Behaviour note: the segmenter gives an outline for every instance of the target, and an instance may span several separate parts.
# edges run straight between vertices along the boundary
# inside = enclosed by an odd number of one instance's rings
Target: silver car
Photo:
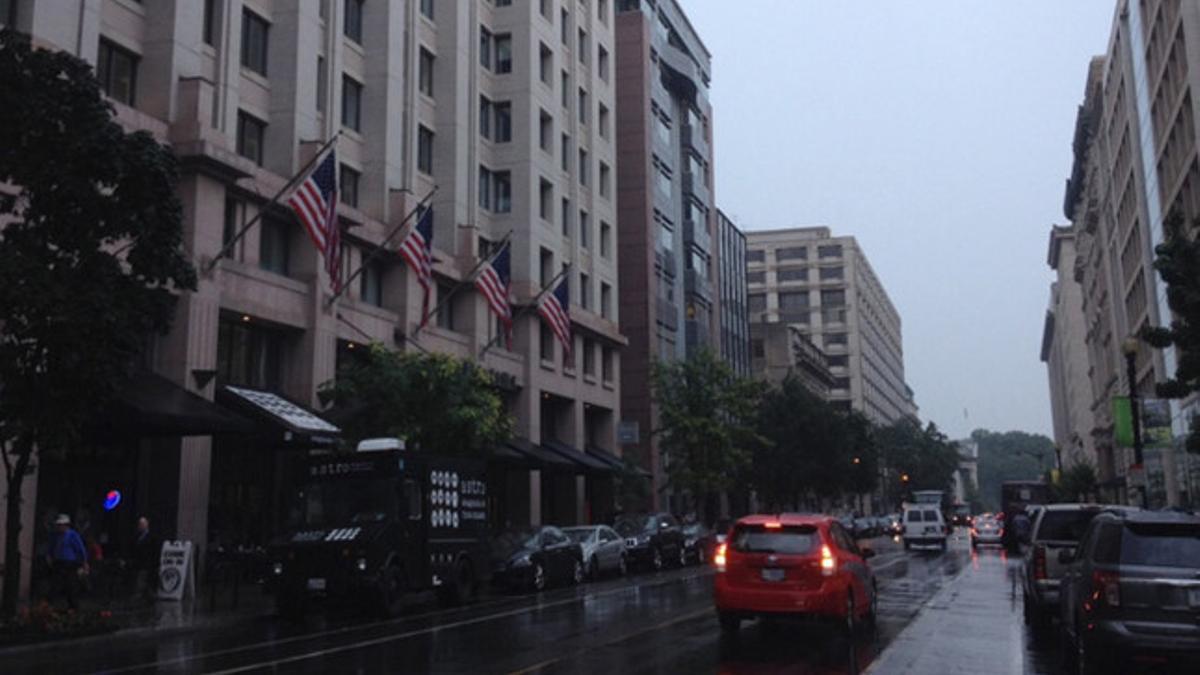
[[[975,520],[971,530],[971,543],[972,549],[982,545],[994,545],[998,546],[1002,545],[1003,530],[1003,526],[996,518],[992,517],[979,516]]]
[[[586,573],[590,579],[595,579],[606,573],[614,573],[624,576],[627,571],[627,558],[625,541],[617,532],[607,525],[594,525],[563,528],[563,532],[582,547]]]

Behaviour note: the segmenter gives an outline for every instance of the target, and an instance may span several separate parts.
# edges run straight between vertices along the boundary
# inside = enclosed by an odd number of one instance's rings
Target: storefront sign
[[[158,598],[162,600],[182,600],[185,596],[195,598],[195,577],[193,561],[193,547],[191,541],[168,541],[163,543],[160,555]]]

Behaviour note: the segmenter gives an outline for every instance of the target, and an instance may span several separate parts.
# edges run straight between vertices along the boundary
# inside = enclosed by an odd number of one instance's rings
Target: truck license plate
[[[326,578],[309,578],[307,581],[307,589],[311,591],[324,591],[326,588]]]
[[[785,573],[783,569],[769,568],[765,568],[761,570],[761,576],[764,581],[775,582],[783,581],[785,577]]]

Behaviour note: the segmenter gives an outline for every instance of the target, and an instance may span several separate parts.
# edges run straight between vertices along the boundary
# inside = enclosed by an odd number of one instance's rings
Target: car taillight
[[[1093,607],[1097,607],[1104,603],[1111,607],[1120,607],[1119,575],[1115,572],[1099,571],[1094,571],[1092,577],[1092,591],[1088,602],[1084,603],[1085,609],[1090,611]]]
[[[726,556],[727,546],[725,543],[721,543],[717,548],[713,557],[713,561],[717,572],[724,572],[726,568]]]
[[[1046,555],[1046,550],[1044,545],[1039,544],[1034,547],[1033,556],[1033,574],[1035,580],[1043,580],[1047,578]]]
[[[820,565],[823,575],[828,576],[833,574],[836,570],[836,561],[829,546],[827,545],[822,545],[821,552],[821,558]]]

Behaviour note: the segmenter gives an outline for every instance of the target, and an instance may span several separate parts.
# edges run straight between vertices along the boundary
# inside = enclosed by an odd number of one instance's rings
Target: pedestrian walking
[[[89,573],[88,553],[81,537],[71,526],[71,517],[65,513],[61,513],[54,519],[55,533],[51,542],[47,561],[52,572],[51,601],[59,594],[64,596],[69,609],[78,609],[78,597],[81,577]]]
[[[135,594],[145,599],[150,599],[157,584],[157,571],[159,562],[160,548],[157,538],[153,535],[148,518],[144,516],[138,518],[136,526],[137,530],[133,544],[130,558],[135,582]]]

